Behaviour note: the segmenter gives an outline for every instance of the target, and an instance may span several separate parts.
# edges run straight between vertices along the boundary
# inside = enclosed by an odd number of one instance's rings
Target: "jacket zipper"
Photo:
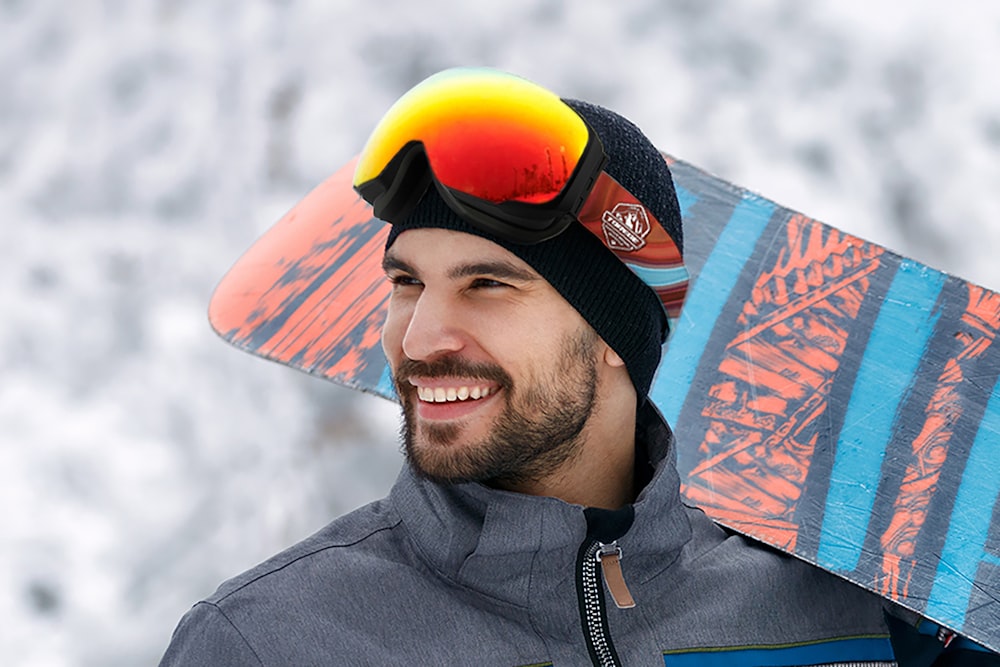
[[[620,565],[621,551],[616,542],[604,544],[594,539],[580,553],[578,583],[585,638],[593,663],[598,667],[619,667],[621,663],[610,637],[604,593],[598,572],[601,568],[617,606],[627,608],[635,605],[621,575]],[[613,575],[609,572],[609,568],[601,566],[604,558],[612,558],[614,563]]]

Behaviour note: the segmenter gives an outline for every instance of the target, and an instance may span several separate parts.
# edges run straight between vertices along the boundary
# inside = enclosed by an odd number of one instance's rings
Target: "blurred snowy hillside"
[[[204,313],[213,285],[244,249],[294,202],[359,149],[376,119],[401,92],[433,71],[459,64],[489,64],[527,76],[562,94],[604,104],[635,120],[662,149],[814,217],[961,276],[1000,289],[1000,87],[1000,4],[965,0],[811,0],[486,0],[482,2],[302,0],[5,0],[0,3],[0,298],[0,540],[0,657],[8,665],[109,667],[156,664],[181,613],[220,582],[387,490],[398,468],[395,407],[230,350],[211,333]]]

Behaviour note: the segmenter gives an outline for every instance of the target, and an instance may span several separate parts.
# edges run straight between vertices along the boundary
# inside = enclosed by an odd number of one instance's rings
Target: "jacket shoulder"
[[[696,510],[691,513],[695,535],[686,554],[688,571],[687,586],[694,589],[692,595],[711,611],[711,618],[729,618],[727,625],[734,641],[741,643],[754,641],[775,644],[840,637],[889,636],[883,612],[886,602],[879,596],[818,567],[737,533],[723,529]]]
[[[247,571],[224,582],[205,602],[224,606],[230,600],[248,589],[281,587],[286,577],[295,578],[295,586],[303,583],[292,570],[302,568],[308,571],[321,562],[336,561],[349,555],[350,547],[384,550],[393,542],[388,535],[400,523],[400,519],[389,503],[383,499],[367,505],[337,519],[315,533]]]
[[[190,609],[177,625],[160,667],[181,667],[212,664],[218,667],[273,664],[320,664],[322,653],[315,653],[341,640],[335,628],[354,616],[352,592],[386,574],[386,562],[405,570],[413,567],[402,554],[405,550],[395,528],[401,522],[390,504],[382,500],[365,506],[334,521],[316,533],[249,570],[222,583],[213,594]],[[298,641],[311,634],[312,641]]]
[[[160,667],[185,667],[189,665],[212,665],[218,667],[236,666],[247,667],[262,666],[262,661],[242,634],[216,605],[206,602],[199,602],[184,615],[174,632],[171,642],[161,660]]]

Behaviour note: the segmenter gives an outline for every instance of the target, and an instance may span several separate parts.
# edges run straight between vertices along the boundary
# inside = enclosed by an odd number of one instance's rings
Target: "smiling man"
[[[643,134],[623,117],[591,104],[564,99],[521,79],[490,70],[457,70],[438,74],[406,94],[379,123],[358,163],[354,186],[390,226],[382,267],[393,288],[381,339],[402,407],[406,464],[388,497],[338,519],[315,535],[223,585],[184,616],[162,665],[647,665],[686,666],[895,665],[888,623],[882,599],[801,562],[724,531],[698,510],[681,503],[672,433],[647,396],[670,325],[686,290],[681,219],[668,166]]]
[[[408,461],[415,472],[438,483],[481,482],[526,494],[558,497],[568,502],[614,509],[632,500],[634,440],[621,434],[634,432],[636,394],[620,356],[604,342],[573,307],[528,264],[496,244],[468,233],[433,228],[413,230],[398,236],[385,255],[384,268],[394,287],[382,341],[403,407],[405,425],[403,438]]]

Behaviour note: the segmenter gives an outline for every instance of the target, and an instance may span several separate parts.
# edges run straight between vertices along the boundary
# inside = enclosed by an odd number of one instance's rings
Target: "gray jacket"
[[[639,439],[649,454],[651,478],[632,507],[616,512],[588,510],[555,499],[502,492],[474,484],[444,486],[424,481],[405,467],[389,496],[336,520],[316,534],[253,569],[223,584],[214,595],[194,606],[181,620],[161,666],[228,665],[586,665],[735,666],[820,664],[894,665],[880,599],[806,564],[725,532],[698,510],[682,505],[669,428],[651,407],[641,413]],[[606,592],[596,554],[602,543],[620,551],[623,576],[636,604],[620,610]]]

